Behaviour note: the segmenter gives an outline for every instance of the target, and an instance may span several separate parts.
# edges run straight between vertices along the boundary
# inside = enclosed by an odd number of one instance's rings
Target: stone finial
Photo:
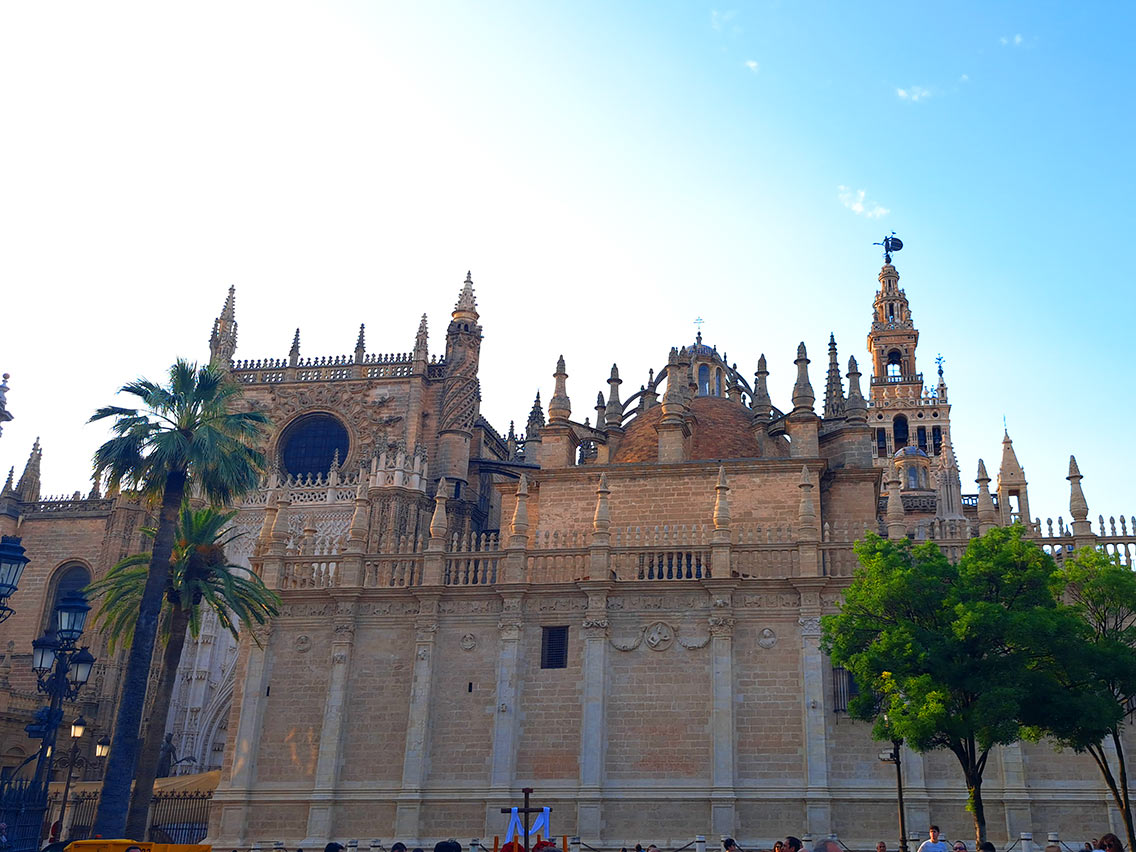
[[[427,316],[424,312],[421,317],[416,336],[414,348],[414,356],[416,360],[425,361],[428,356],[428,337]]]
[[[1008,430],[1004,430],[1002,461],[999,472],[999,481],[1015,482],[1024,481],[1024,470],[1017,459]]]
[[[596,507],[593,520],[593,528],[596,533],[607,533],[610,528],[610,509],[609,500],[610,490],[606,473],[601,473],[596,491],[597,497]]]
[[[621,427],[622,423],[623,408],[620,400],[619,389],[621,382],[617,365],[613,363],[611,373],[608,381],[609,391],[604,420],[604,424],[608,429]]]
[[[532,407],[530,411],[526,427],[526,439],[531,440],[539,440],[541,429],[545,424],[545,420],[539,390],[538,390]]]
[[[14,466],[11,466],[7,478],[2,490],[0,490],[0,496],[6,496],[14,494]]]
[[[516,460],[518,453],[518,441],[515,429],[515,423],[511,419],[508,433],[506,437],[506,451],[508,460]]]
[[[4,423],[14,419],[13,415],[6,409],[7,399],[7,391],[9,390],[8,381],[10,374],[4,373],[0,382],[0,434],[2,434],[2,428]]]
[[[294,367],[299,359],[300,353],[300,330],[298,327],[295,331],[294,338],[289,353],[289,365]]]
[[[215,320],[209,344],[211,362],[227,367],[235,353],[237,341],[237,323],[235,319],[235,285],[230,287],[220,315]]]
[[[554,394],[550,401],[548,412],[549,422],[567,422],[571,414],[571,406],[566,389],[566,380],[568,376],[564,357],[561,355],[558,360],[554,375],[555,383]]]
[[[447,504],[446,490],[448,486],[446,478],[442,477],[439,481],[435,498],[435,506],[429,527],[430,538],[435,541],[444,542],[448,531]]]
[[[291,510],[291,496],[289,491],[286,487],[276,492],[276,511],[272,527],[270,549],[271,553],[277,556],[283,556],[290,537],[289,531]]]
[[[595,407],[596,413],[596,428],[602,430],[604,424],[604,420],[606,412],[606,403],[602,391],[597,393],[597,398]]]
[[[861,375],[855,358],[850,356],[848,366],[848,374],[849,388],[845,408],[846,417],[849,421],[866,422],[867,418],[867,404],[861,392],[860,383]]]
[[[1086,521],[1088,514],[1088,508],[1081,484],[1082,476],[1076,463],[1075,456],[1071,455],[1067,479],[1070,483],[1070,511],[1075,524],[1080,521]]]
[[[814,498],[812,492],[814,487],[807,466],[803,465],[799,484],[799,488],[801,493],[798,514],[798,541],[807,543],[819,541],[819,527]]]
[[[984,534],[995,526],[996,513],[989,487],[990,479],[983,460],[979,458],[978,465],[978,473],[975,481],[979,487],[977,511],[980,535]]]
[[[829,360],[824,405],[824,418],[836,418],[845,415],[845,400],[836,344],[834,334],[830,332],[829,350],[828,348]]]
[[[519,479],[516,494],[516,503],[512,519],[511,530],[512,536],[526,538],[529,527],[529,521],[527,505],[528,493],[528,478],[523,472]],[[522,540],[519,545],[525,546]]]
[[[355,346],[356,352],[365,351],[365,324],[361,322]]]
[[[797,371],[797,377],[793,390],[792,400],[795,410],[812,410],[815,402],[815,395],[808,374],[807,366],[810,362],[807,356],[805,344],[801,342],[798,347],[796,361]]]
[[[715,490],[716,492],[713,519],[715,530],[730,530],[731,516],[729,498],[730,489],[728,484],[724,465],[720,465]]]
[[[468,270],[467,275],[453,312],[453,319],[463,318],[476,320],[478,316],[476,301],[471,274]]]
[[[899,475],[894,466],[890,464],[886,474],[889,478],[887,483],[888,489],[886,516],[888,538],[894,540],[903,539],[907,535],[905,516],[900,488],[901,483]]]
[[[42,454],[39,436],[37,437],[30,453],[23,472],[15,489],[16,496],[19,501],[27,503],[39,501],[41,485],[40,478]]]
[[[769,374],[765,355],[761,354],[759,358],[755,378],[754,392],[752,402],[753,417],[755,421],[764,422],[769,420],[772,409],[772,404],[768,389],[767,380]]]

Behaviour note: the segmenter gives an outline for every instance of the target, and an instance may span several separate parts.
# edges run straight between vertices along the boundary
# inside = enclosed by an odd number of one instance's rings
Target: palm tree
[[[168,387],[141,378],[119,389],[138,398],[144,407],[136,410],[111,405],[97,410],[90,421],[114,418],[113,437],[97,449],[93,460],[96,477],[106,476],[108,490],[118,489],[122,484],[161,504],[154,541],[131,644],[93,834],[122,838],[138,746],[138,736],[163,596],[167,587],[178,513],[189,485],[215,503],[225,504],[256,486],[265,458],[254,446],[261,438],[267,418],[262,412],[232,412],[229,407],[242,394],[239,386],[227,380],[225,373],[214,365],[198,366],[179,359],[170,369]]]
[[[141,837],[145,831],[147,814],[160,759],[164,728],[176,682],[176,677],[187,634],[198,637],[204,612],[214,612],[220,626],[238,638],[238,628],[264,623],[267,618],[278,613],[279,598],[259,577],[227,561],[224,548],[240,534],[226,528],[237,512],[206,508],[195,511],[186,503],[180,513],[159,629],[165,642],[161,670],[141,751],[126,826],[127,837]],[[131,555],[114,566],[105,577],[89,586],[89,593],[103,600],[96,615],[112,651],[117,642],[130,643],[138,617],[139,605],[148,576],[150,553]],[[156,530],[147,528],[142,531],[153,537]]]

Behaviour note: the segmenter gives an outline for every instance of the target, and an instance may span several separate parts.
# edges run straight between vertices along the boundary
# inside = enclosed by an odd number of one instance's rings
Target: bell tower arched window
[[[708,364],[701,364],[698,369],[698,394],[701,396],[707,396],[710,392],[710,372]]]
[[[898,349],[893,349],[888,353],[887,370],[887,376],[893,378],[897,378],[902,376],[902,354]]]
[[[909,439],[909,428],[907,418],[903,415],[898,415],[894,418],[893,425],[894,448],[897,450],[908,445]]]

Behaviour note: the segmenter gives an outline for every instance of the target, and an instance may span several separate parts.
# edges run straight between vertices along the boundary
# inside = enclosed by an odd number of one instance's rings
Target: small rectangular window
[[[541,659],[541,669],[567,668],[567,660],[568,626],[544,626],[542,630]]]
[[[884,458],[888,456],[887,448],[887,435],[886,430],[882,428],[878,428],[876,431],[877,445],[877,457]]]
[[[917,429],[917,436],[918,446],[920,450],[927,452],[928,447],[927,442],[926,426],[919,426]]]
[[[847,712],[849,701],[857,696],[859,692],[857,685],[850,672],[841,667],[833,666],[832,672],[833,676],[834,701],[833,708],[834,712]]]
[[[932,430],[933,451],[934,455],[940,455],[942,446],[942,434],[941,427],[935,425]]]

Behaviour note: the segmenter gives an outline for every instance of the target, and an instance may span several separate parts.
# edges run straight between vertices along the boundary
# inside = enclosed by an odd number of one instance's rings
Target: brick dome
[[[701,396],[692,400],[691,411],[693,415],[691,460],[704,460],[734,458],[758,458],[758,447],[751,430],[751,412],[740,404],[723,397]],[[637,416],[630,424],[611,463],[631,463],[654,462],[658,461],[658,437],[656,428],[662,416],[662,405],[657,405]]]

